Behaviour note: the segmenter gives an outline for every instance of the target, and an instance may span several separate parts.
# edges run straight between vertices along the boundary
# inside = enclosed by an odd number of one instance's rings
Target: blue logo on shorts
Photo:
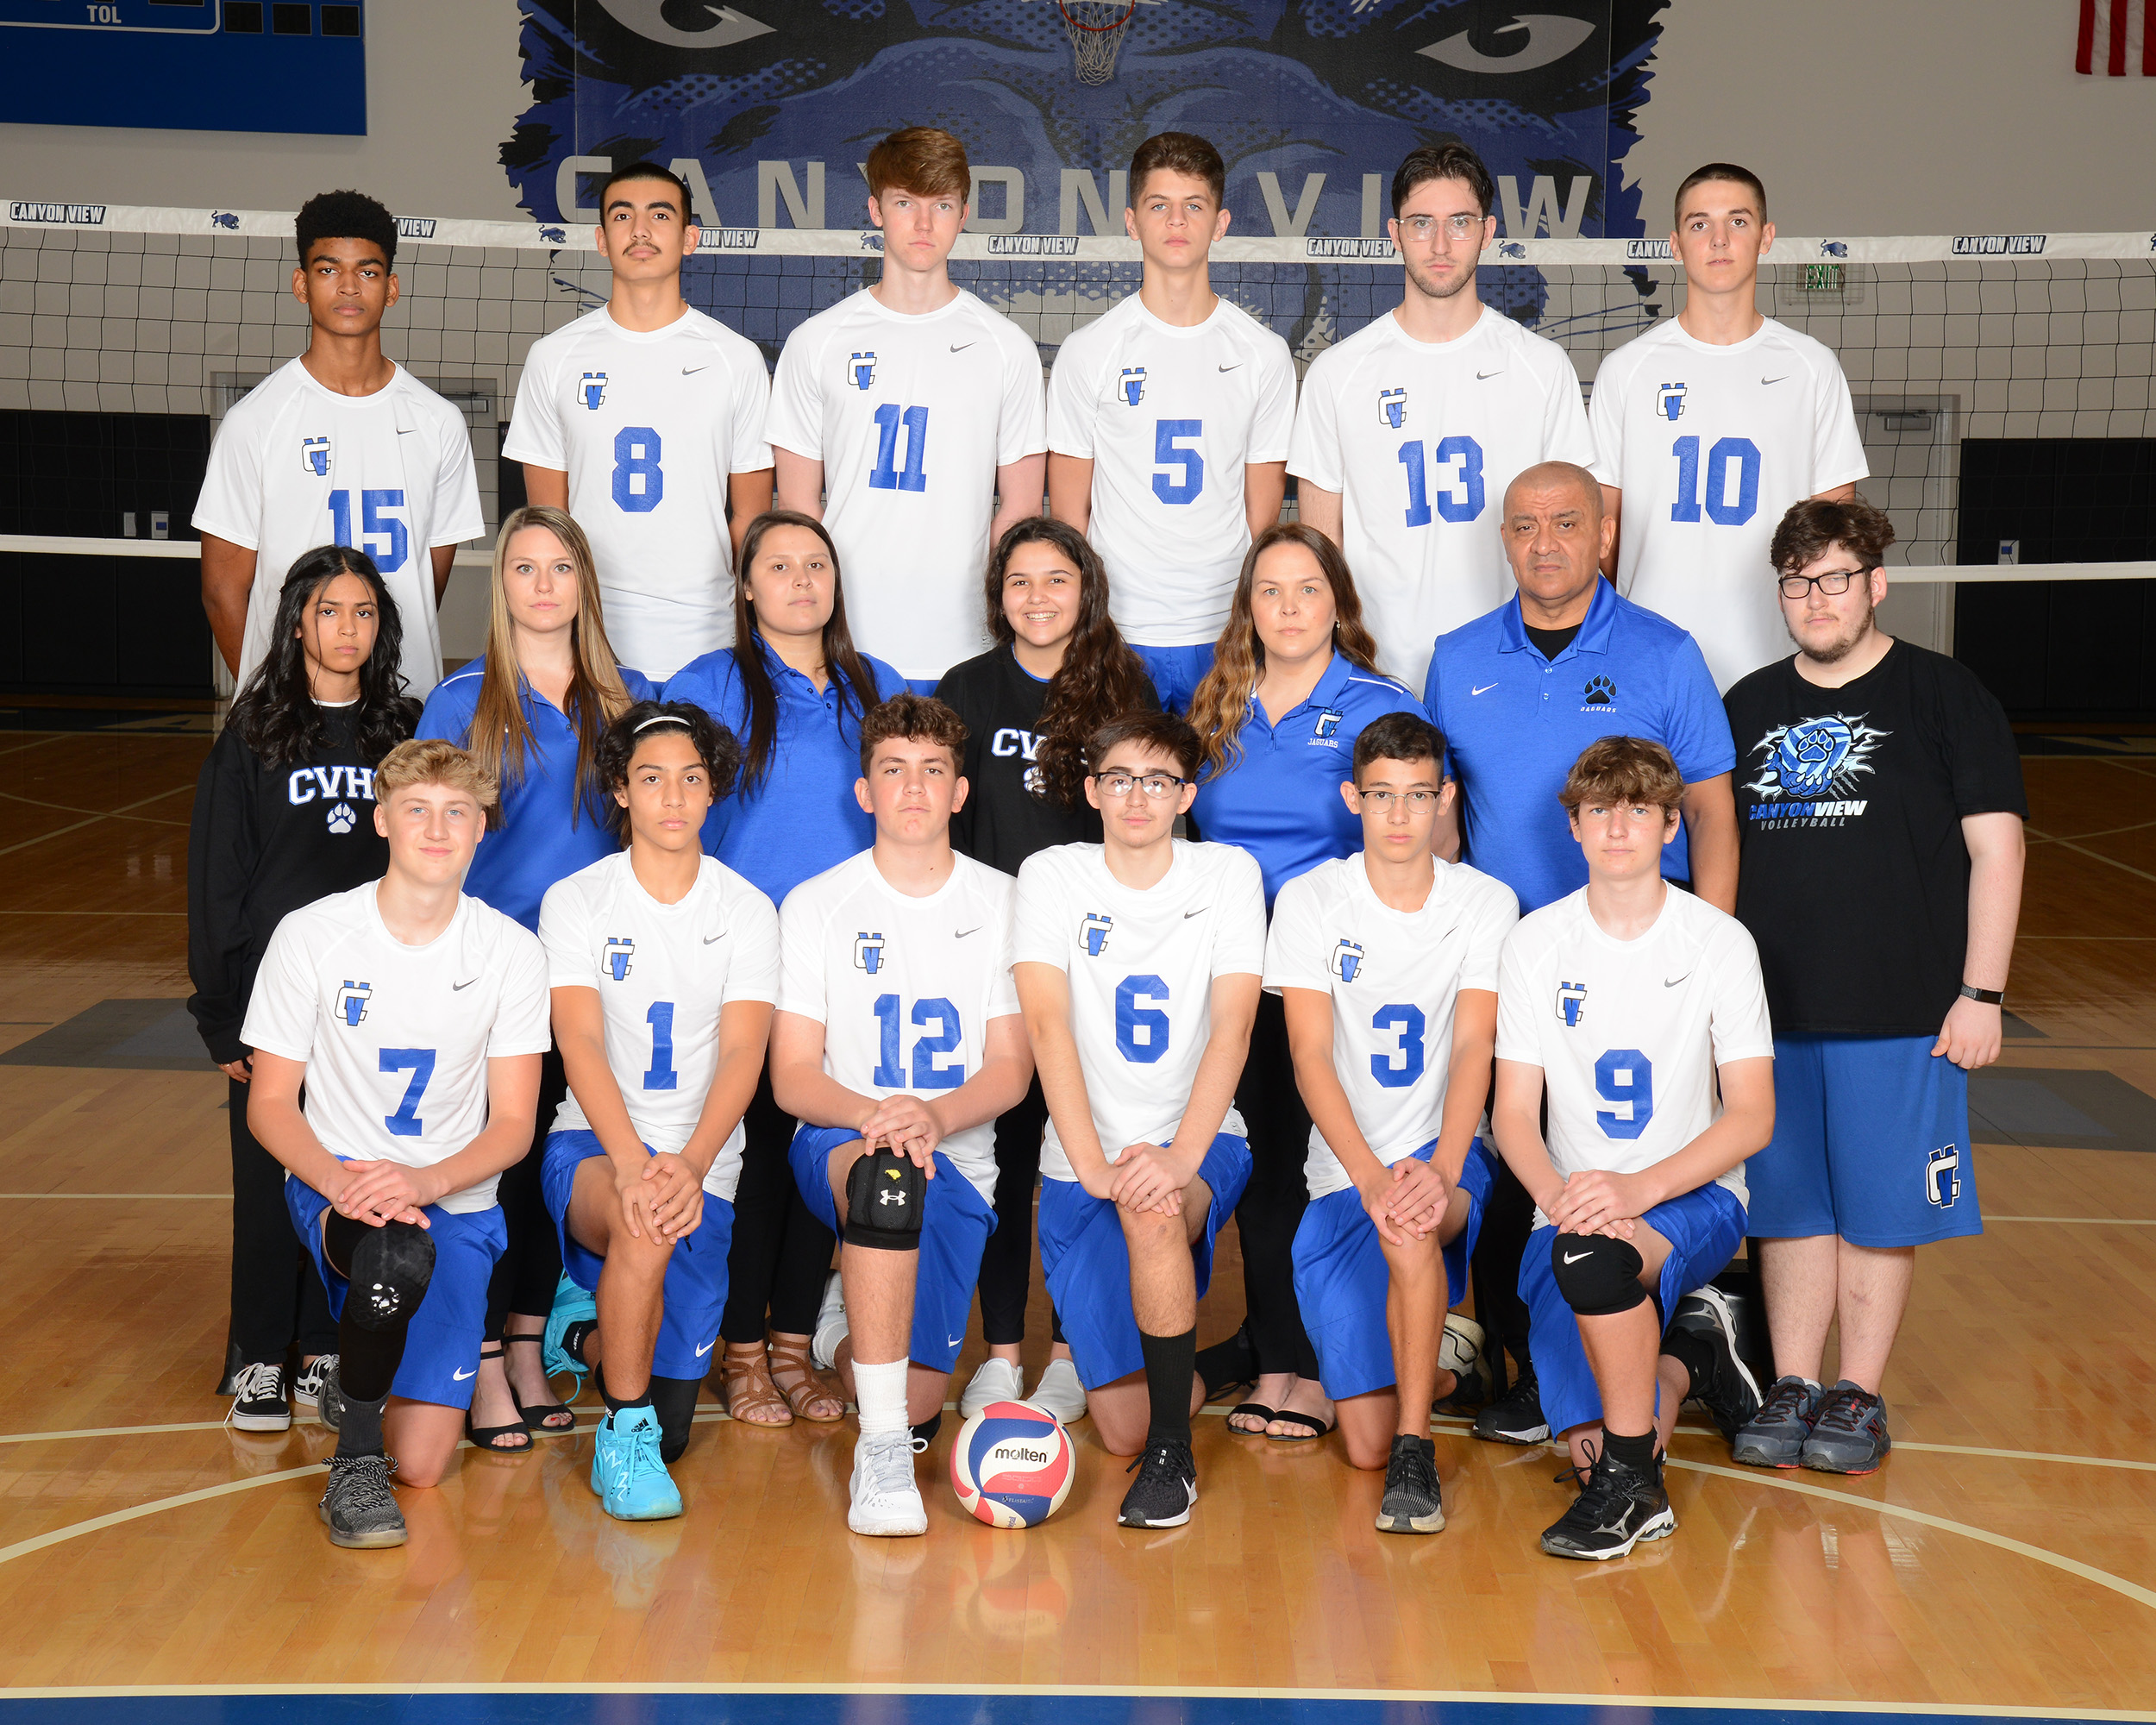
[[[1952,1208],[1958,1200],[1960,1182],[1959,1176],[1959,1158],[1958,1146],[1950,1145],[1934,1151],[1928,1154],[1924,1175],[1926,1200],[1934,1208]]]
[[[616,982],[624,982],[630,971],[634,946],[633,938],[615,936],[608,940],[603,952],[603,960],[609,974]]]

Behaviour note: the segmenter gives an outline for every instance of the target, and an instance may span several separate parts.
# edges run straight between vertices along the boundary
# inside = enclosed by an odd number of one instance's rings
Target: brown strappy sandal
[[[791,1424],[794,1416],[787,1399],[776,1387],[769,1371],[762,1344],[726,1345],[720,1361],[722,1397],[730,1416],[742,1424],[776,1429]],[[749,1417],[751,1414],[761,1416],[775,1409],[783,1418]]]
[[[796,1417],[812,1423],[835,1423],[845,1418],[845,1401],[814,1371],[808,1343],[786,1344],[773,1340],[768,1348],[772,1382],[787,1401]],[[835,1411],[821,1413],[813,1410],[820,1404]]]

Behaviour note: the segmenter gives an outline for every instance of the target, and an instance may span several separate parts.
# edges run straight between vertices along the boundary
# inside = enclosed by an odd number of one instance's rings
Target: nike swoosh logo
[[[728,937],[726,932],[723,932],[719,934],[704,937],[702,944],[708,945]]]
[[[681,375],[687,375],[694,374],[708,368],[708,364],[692,367],[686,366],[681,368]]]
[[[1497,370],[1487,373],[1479,372],[1476,374],[1477,380],[1486,380],[1489,378],[1502,374],[1504,368],[1500,368]]]
[[[1578,1254],[1563,1254],[1562,1261],[1567,1264],[1583,1260],[1593,1254],[1585,1252]]]
[[[1188,911],[1183,913],[1185,919],[1188,919],[1198,915],[1205,913],[1210,907],[1206,906],[1196,910]]]
[[[1665,979],[1664,985],[1665,988],[1677,986],[1688,979],[1690,973],[1687,972],[1675,979]]]
[[[962,1345],[963,1336],[947,1338],[947,1346],[953,1347],[958,1347]]]
[[[453,1381],[465,1381],[476,1376],[476,1368],[471,1371],[453,1371]]]
[[[963,938],[974,932],[979,932],[980,928],[985,925],[976,925],[973,928],[959,931],[955,933],[955,938]]]
[[[453,992],[460,991],[473,985],[479,979],[473,978],[463,982],[453,983]]]
[[[1789,374],[1783,374],[1783,376],[1771,378],[1763,377],[1762,381],[1763,386],[1768,386],[1784,380]]]
[[[1240,362],[1232,365],[1219,365],[1217,369],[1223,373],[1240,367]]]
[[[704,1346],[694,1350],[695,1356],[700,1358],[708,1354],[715,1344],[715,1340],[711,1343],[708,1343]]]
[[[971,342],[962,344],[950,344],[950,351],[953,353],[962,352],[977,343]]]
[[[1471,687],[1470,692],[1471,696],[1477,696],[1498,686],[1494,681],[1492,684]]]

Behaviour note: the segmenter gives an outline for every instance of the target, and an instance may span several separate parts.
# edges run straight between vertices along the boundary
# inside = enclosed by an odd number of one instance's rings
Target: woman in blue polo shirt
[[[735,599],[735,647],[704,655],[670,679],[665,698],[699,705],[741,740],[744,761],[735,793],[712,808],[704,828],[704,848],[780,904],[793,887],[869,846],[874,825],[856,800],[861,722],[868,708],[909,687],[893,668],[855,649],[846,622],[838,555],[822,523],[796,511],[770,511],[750,523],[743,539]],[[808,1350],[835,1242],[799,1197],[786,1159],[796,1123],[775,1105],[768,1067],[744,1119],[746,1141],[729,1264],[729,1295],[722,1323],[722,1380],[729,1413],[749,1424],[774,1425],[843,1419],[845,1402],[814,1377]]]
[[[436,685],[427,701],[416,734],[464,746],[500,783],[500,825],[491,826],[471,865],[464,890],[535,932],[547,888],[620,848],[601,811],[594,750],[611,719],[655,691],[638,672],[617,666],[605,632],[595,568],[586,536],[565,510],[532,505],[511,513],[496,538],[486,648],[480,657]],[[538,1184],[545,1138],[567,1088],[561,1057],[550,1051],[543,1062],[533,1151],[503,1173],[498,1193],[509,1241],[491,1282],[486,1340],[473,1406],[474,1440],[499,1449],[528,1449],[532,1430],[546,1435],[573,1430],[574,1414],[555,1399],[541,1365],[542,1333],[561,1267],[557,1235]],[[503,1343],[534,1343],[505,1361]]]
[[[1339,791],[1351,778],[1355,740],[1365,725],[1388,712],[1424,712],[1407,688],[1375,669],[1376,652],[1347,564],[1337,546],[1311,526],[1284,522],[1262,531],[1244,559],[1212,669],[1197,687],[1188,714],[1205,746],[1192,819],[1205,839],[1242,846],[1261,863],[1269,913],[1281,886],[1317,865],[1359,850],[1362,826]],[[1306,1441],[1331,1430],[1332,1402],[1321,1394],[1317,1358],[1302,1324],[1292,1286],[1292,1245],[1307,1197],[1304,1172],[1311,1121],[1296,1088],[1281,996],[1263,994],[1236,1102],[1247,1128],[1254,1169],[1236,1214],[1244,1259],[1252,1397],[1230,1414],[1232,1430]]]

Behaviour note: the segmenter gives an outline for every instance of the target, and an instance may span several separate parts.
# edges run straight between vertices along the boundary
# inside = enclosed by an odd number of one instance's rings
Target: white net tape
[[[1119,48],[1135,11],[1135,0],[1059,0],[1060,8],[1073,48],[1078,81],[1089,85],[1103,85],[1112,78]]]

